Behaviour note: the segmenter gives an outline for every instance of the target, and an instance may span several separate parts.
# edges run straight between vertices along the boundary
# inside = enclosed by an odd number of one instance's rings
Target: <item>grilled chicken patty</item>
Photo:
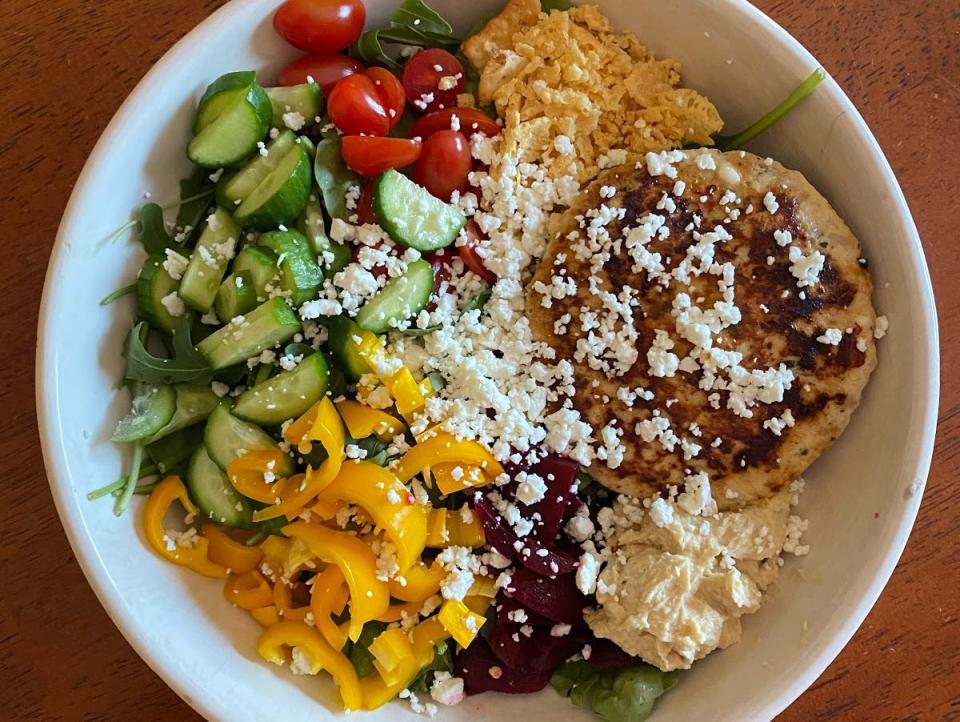
[[[748,153],[701,150],[647,156],[646,164],[620,166],[603,172],[566,213],[527,290],[526,308],[535,337],[553,346],[557,358],[573,362],[576,378],[575,409],[592,425],[601,450],[589,473],[608,488],[643,498],[705,471],[721,509],[772,495],[797,478],[844,430],[876,362],[872,284],[856,238],[834,210],[801,174]]]

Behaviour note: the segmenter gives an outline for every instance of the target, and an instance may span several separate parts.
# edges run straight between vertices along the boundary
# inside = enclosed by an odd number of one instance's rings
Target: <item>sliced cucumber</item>
[[[456,238],[466,221],[465,217],[458,208],[435,197],[425,189],[394,169],[390,169],[381,174],[375,182],[373,193],[373,208],[379,223],[398,244],[426,252],[449,246]]]
[[[278,257],[270,250],[261,246],[249,246],[241,250],[234,262],[234,274],[247,273],[251,278],[258,302],[264,302],[267,297],[267,286],[272,284],[279,279]]]
[[[323,281],[323,276],[316,262],[316,257],[306,237],[297,231],[273,231],[260,236],[258,243],[276,253],[280,270],[280,286],[289,293],[289,297],[294,305],[298,306],[315,297],[316,293]]]
[[[311,195],[297,226],[310,243],[313,253],[326,271],[326,276],[331,277],[344,268],[351,261],[352,255],[350,248],[345,244],[333,242],[326,233],[322,207],[316,196]]]
[[[259,230],[269,230],[285,224],[292,224],[304,209],[309,196],[312,179],[311,160],[305,148],[300,143],[294,143],[293,147],[280,159],[275,169],[269,172],[236,209],[235,216],[238,221]]]
[[[190,458],[186,480],[190,496],[204,517],[231,527],[246,527],[252,523],[253,508],[249,500],[237,492],[222,469],[212,460],[204,446],[200,445]]]
[[[254,286],[250,273],[246,271],[240,271],[226,276],[218,291],[214,304],[218,318],[224,321],[225,323],[237,316],[247,313],[257,307],[257,292]]]
[[[369,365],[359,354],[354,338],[359,338],[362,330],[353,320],[345,316],[331,317],[327,323],[328,335],[328,346],[334,358],[349,381],[356,382],[363,375],[371,372]]]
[[[378,292],[363,305],[356,316],[356,323],[360,328],[377,333],[383,333],[395,328],[397,323],[415,317],[428,303],[434,287],[434,273],[431,264],[422,258],[410,264],[402,275],[392,279]]]
[[[240,395],[236,400],[233,411],[234,415],[257,424],[268,425],[277,425],[301,415],[323,396],[327,389],[330,370],[322,353],[313,353],[302,360],[298,366],[288,371],[284,371]]]
[[[223,177],[217,184],[216,193],[218,204],[232,211],[274,170],[296,143],[298,137],[290,130],[281,133],[266,145],[266,154],[257,154],[239,170],[231,175]]]
[[[182,383],[173,386],[176,398],[175,403],[175,410],[168,423],[153,435],[148,441],[152,443],[203,420],[215,409],[220,399],[209,387],[199,385]]]
[[[232,460],[250,451],[263,450],[279,450],[279,445],[271,436],[258,427],[234,416],[226,403],[221,403],[210,416],[205,427],[204,442],[208,455],[224,471]],[[277,475],[288,476],[293,473],[294,468],[293,459],[285,454]]]
[[[148,445],[145,450],[149,457],[157,467],[161,474],[167,473],[189,459],[197,448],[203,444],[203,428],[199,423],[171,434]]]
[[[283,117],[286,113],[299,113],[304,122],[303,127],[312,126],[323,112],[324,98],[318,85],[314,83],[306,83],[302,85],[267,88],[265,91],[271,102],[273,111],[272,126],[282,129],[288,126]]]
[[[137,290],[138,308],[141,316],[153,327],[169,332],[173,330],[176,324],[177,317],[172,316],[164,304],[163,299],[178,291],[179,281],[173,279],[163,267],[164,258],[160,256],[150,256],[145,262],[140,272],[137,283]]]
[[[205,356],[214,371],[239,363],[293,337],[301,328],[298,318],[282,298],[272,298],[244,316],[235,318],[229,323],[201,341],[196,347]]]
[[[233,258],[240,229],[238,225],[227,211],[218,207],[208,219],[181,279],[178,294],[189,306],[198,311],[204,313],[210,310],[217,295],[218,290],[229,261]]]
[[[130,412],[119,422],[112,439],[116,442],[130,442],[139,441],[150,437],[165,426],[174,415],[176,403],[176,395],[173,387],[168,385],[159,385],[137,382],[134,386]]]
[[[273,113],[270,101],[265,92],[256,82],[253,72],[240,72],[223,76],[209,86],[201,100],[194,126],[195,136],[188,145],[187,154],[191,161],[203,167],[218,168],[232,165],[250,156],[266,135],[269,128]]]

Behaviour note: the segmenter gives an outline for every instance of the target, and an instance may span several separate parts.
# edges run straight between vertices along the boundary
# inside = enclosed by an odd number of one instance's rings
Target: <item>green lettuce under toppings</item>
[[[677,672],[663,672],[649,665],[642,665],[623,670],[600,669],[583,660],[561,664],[554,672],[550,684],[562,696],[568,696],[574,704],[594,713],[603,722],[641,722],[649,717],[657,699],[676,684],[678,677]]]

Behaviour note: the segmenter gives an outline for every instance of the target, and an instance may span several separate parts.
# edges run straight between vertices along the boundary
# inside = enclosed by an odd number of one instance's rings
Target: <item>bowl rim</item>
[[[57,308],[57,284],[52,282],[64,262],[65,239],[71,235],[82,189],[110,152],[113,136],[134,119],[135,109],[147,101],[152,83],[187,58],[193,48],[217,32],[218,20],[248,6],[260,4],[265,0],[229,0],[182,37],[150,68],[116,111],[88,157],[66,204],[47,268],[38,319],[35,387],[38,427],[44,463],[55,506],[75,556],[87,580],[109,617],[138,655],[172,689],[198,713],[209,719],[222,719],[226,710],[200,694],[192,694],[198,685],[183,670],[168,666],[153,651],[143,627],[124,609],[107,569],[79,519],[70,510],[69,479],[65,458],[57,442],[59,434],[55,364],[50,355],[39,353],[40,349],[52,345],[52,309]],[[917,486],[905,501],[893,540],[857,605],[841,628],[797,677],[776,696],[756,710],[764,719],[772,719],[800,696],[818,678],[851,639],[876,602],[898,562],[914,524],[925,486],[933,453],[939,398],[939,330],[932,286],[920,238],[902,190],[883,151],[856,107],[831,77],[819,88],[848,113],[858,137],[874,155],[907,237],[914,262],[909,270],[922,296],[918,310],[925,328],[924,341],[915,351],[928,374],[921,387],[922,429],[914,469]],[[721,0],[731,11],[779,38],[783,50],[809,66],[821,67],[815,57],[779,24],[745,0]]]

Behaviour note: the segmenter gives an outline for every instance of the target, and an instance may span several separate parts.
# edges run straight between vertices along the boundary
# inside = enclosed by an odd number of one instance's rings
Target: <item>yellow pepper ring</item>
[[[320,560],[339,567],[350,591],[350,639],[355,642],[359,637],[365,622],[375,619],[386,611],[389,606],[389,593],[386,583],[377,580],[376,558],[368,545],[353,535],[301,521],[284,526],[283,531],[288,536],[301,539]]]
[[[144,506],[142,520],[145,535],[149,543],[157,553],[171,562],[188,568],[202,575],[218,578],[227,577],[227,568],[213,562],[208,557],[208,540],[202,536],[195,539],[192,546],[180,546],[172,542],[164,526],[164,517],[173,503],[178,500],[189,515],[197,515],[197,509],[190,499],[183,483],[178,476],[168,476],[159,483],[149,496]]]
[[[201,533],[209,542],[209,557],[211,561],[224,566],[235,573],[242,573],[249,572],[257,568],[262,560],[264,555],[259,546],[248,546],[231,538],[223,528],[214,524],[204,524],[201,528]]]
[[[392,597],[407,602],[423,602],[439,592],[441,583],[447,574],[440,564],[434,561],[428,569],[421,561],[414,565],[402,576],[406,583],[402,584],[395,578],[388,583],[389,592]]]
[[[320,495],[321,499],[329,501],[340,500],[359,506],[371,516],[376,526],[382,529],[396,548],[397,561],[400,573],[405,573],[421,555],[427,539],[427,512],[430,507],[416,503],[407,489],[391,472],[371,462],[354,460],[343,465],[340,473]]]
[[[341,614],[345,606],[348,596],[348,589],[341,571],[338,566],[331,564],[314,577],[310,606],[313,613],[315,626],[329,643],[336,649],[341,649],[347,640],[347,632],[333,622],[332,616]]]
[[[229,602],[242,609],[251,610],[268,606],[273,603],[273,592],[269,583],[259,572],[254,570],[239,574],[231,574],[224,586],[224,596]]]
[[[296,648],[308,659],[312,675],[324,668],[333,676],[335,683],[339,685],[343,705],[348,710],[357,710],[362,708],[362,700],[359,680],[353,667],[345,656],[329,644],[316,630],[302,622],[282,621],[267,628],[262,634],[258,643],[258,653],[269,662],[281,665],[286,662],[285,647]]]
[[[263,503],[272,504],[277,501],[279,485],[275,480],[270,482],[266,481],[266,475],[272,474],[281,468],[283,455],[281,451],[275,449],[250,451],[236,458],[227,465],[227,475],[230,482],[238,492],[247,497]]]
[[[395,436],[404,432],[404,426],[400,421],[384,411],[371,408],[353,400],[346,399],[336,403],[337,408],[351,436],[355,439],[362,439],[375,434],[381,441],[388,442]]]
[[[489,478],[493,479],[503,473],[503,466],[481,444],[467,439],[459,440],[448,432],[438,431],[414,446],[403,456],[395,470],[396,475],[401,481],[406,482],[426,469],[440,463],[461,463],[480,467]]]

